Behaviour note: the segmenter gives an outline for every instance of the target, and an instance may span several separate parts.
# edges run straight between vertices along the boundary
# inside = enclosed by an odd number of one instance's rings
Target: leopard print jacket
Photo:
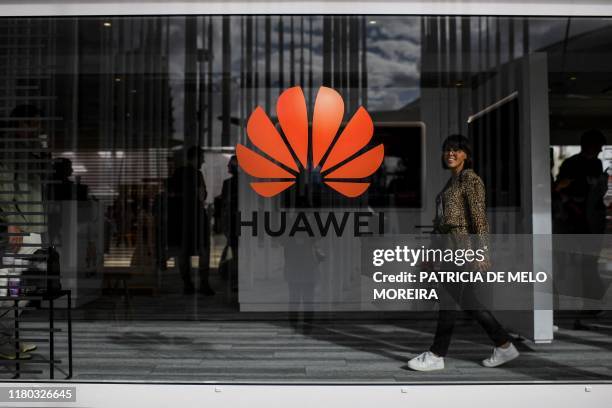
[[[485,188],[481,179],[472,169],[465,169],[457,176],[451,177],[436,198],[436,217],[434,221],[434,230],[439,234],[436,240],[438,247],[460,249],[486,249],[488,245],[488,233],[489,229],[486,211]],[[491,261],[487,254],[483,261],[473,263],[474,270],[487,271],[491,265]]]
[[[440,232],[460,235],[467,234],[487,235],[489,228],[486,214],[485,191],[484,184],[479,176],[471,169],[465,169],[459,175],[450,178],[443,189],[436,198],[436,218],[434,221],[434,225]]]

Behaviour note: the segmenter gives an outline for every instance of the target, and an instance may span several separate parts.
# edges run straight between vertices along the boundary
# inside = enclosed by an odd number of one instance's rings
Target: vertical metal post
[[[271,104],[271,20],[270,16],[265,16],[265,42],[264,50],[265,48],[264,67],[264,78],[265,98],[264,107],[265,105],[265,110],[269,115]]]
[[[278,55],[278,64],[279,86],[279,93],[283,91],[284,85],[284,40],[283,21],[283,17],[279,15],[278,26],[278,42],[279,46]]]
[[[223,146],[230,146],[231,121],[231,72],[231,35],[230,16],[222,16],[222,93],[221,97],[222,113],[222,121],[221,144]]]
[[[208,140],[208,146],[213,146],[215,142],[213,138],[213,55],[213,17],[208,17],[207,53],[208,57],[207,64],[207,110],[207,118]]]
[[[294,36],[295,32],[294,25],[294,17],[290,15],[290,73],[290,82],[289,86],[293,87],[296,85],[295,80],[295,43]]]
[[[68,291],[67,298],[67,314],[68,336],[68,362],[69,366],[67,379],[72,378],[73,371],[72,348],[72,331],[71,308],[71,293],[72,292]]]
[[[367,33],[366,22],[365,17],[362,17],[362,21],[361,34],[362,34],[361,41],[362,54],[361,55],[361,76],[362,98],[362,105],[367,108],[368,100],[368,80],[367,57]]]
[[[54,379],[54,357],[55,359],[54,350],[54,304],[52,294],[49,298],[49,353],[50,357],[49,359],[50,379]]]
[[[19,327],[19,319],[18,300],[14,300],[14,340],[15,342],[16,356],[15,373],[14,378],[20,378],[20,350]]]
[[[323,19],[323,63],[322,61],[323,68],[322,85],[328,87],[332,86],[332,18],[331,16],[324,16]]]

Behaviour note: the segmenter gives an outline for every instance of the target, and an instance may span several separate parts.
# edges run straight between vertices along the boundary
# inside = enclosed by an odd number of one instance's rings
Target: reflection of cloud
[[[379,40],[368,45],[368,51],[374,52],[387,59],[400,61],[404,60],[409,61],[414,61],[420,58],[420,44],[405,40]]]
[[[391,110],[400,108],[418,97],[418,89],[420,74],[421,43],[420,34],[420,17],[376,17],[377,25],[368,27],[367,47],[368,83],[368,94],[369,108],[377,110]]]
[[[374,26],[369,26],[368,35],[372,35],[374,38],[395,39],[402,39],[411,41],[416,43],[420,43],[420,25],[421,17],[407,16],[380,16],[376,18],[377,24]]]
[[[418,87],[419,83],[419,67],[417,62],[386,58],[374,52],[368,52],[367,58],[368,66],[368,95],[369,105],[372,109],[381,110],[390,110],[397,109],[413,100],[411,99],[405,99],[408,94],[401,92],[408,88]]]
[[[377,26],[368,26],[367,50],[368,54],[369,89],[374,92],[376,87],[386,88],[407,85],[412,86],[419,81],[418,65],[420,58],[420,17],[379,17]],[[304,69],[308,74],[311,54],[312,52],[312,67],[316,78],[321,76],[323,63],[322,48],[323,38],[322,33],[323,17],[304,17]],[[283,62],[285,73],[285,80],[288,80],[291,66],[290,53],[290,17],[275,17],[271,17],[271,46],[270,65],[273,72],[272,81],[276,83],[279,69],[279,53],[278,42],[279,18],[283,19]],[[256,44],[254,37],[253,57],[257,56],[255,63],[257,70],[263,74],[265,67],[265,17],[254,17],[253,27],[257,27]],[[243,68],[243,55],[240,51],[242,17],[231,17],[232,32],[231,32],[233,49],[232,54],[232,68],[238,72]],[[296,79],[301,69],[300,58],[302,49],[300,39],[301,17],[294,17],[294,48]],[[310,35],[310,20],[312,20],[312,43]],[[220,50],[214,53],[220,55]],[[218,33],[220,35],[220,21]]]
[[[393,110],[398,109],[405,104],[400,99],[400,93],[393,89],[390,88],[382,90],[380,89],[376,90],[374,89],[369,89],[368,94],[368,108],[371,110]]]
[[[394,86],[399,87],[419,87],[419,80],[418,76],[411,72],[391,72],[390,75],[392,78],[392,82]]]
[[[370,109],[387,110],[400,108],[418,96],[418,91],[420,55],[420,17],[389,17],[376,17],[377,25],[367,25],[367,37],[368,99]],[[259,100],[255,103],[263,103],[264,94],[265,58],[265,28],[266,16],[256,16],[252,18],[253,33],[246,34],[246,16],[230,16],[231,73],[233,80],[231,109],[235,116],[240,116],[240,97],[239,79],[242,71],[246,69],[243,45],[247,34],[252,42],[253,67],[258,71]],[[313,88],[317,90],[322,80],[323,58],[322,52],[323,36],[323,17],[318,16],[293,17],[294,26],[293,39],[295,80],[299,82],[302,66],[307,86],[310,69],[313,74]],[[177,133],[181,133],[183,129],[185,36],[185,17],[170,18],[169,29],[169,62],[174,110],[174,121]],[[270,64],[272,90],[271,95],[273,101],[278,91],[279,55],[279,20],[283,23],[283,63],[285,87],[293,85],[289,83],[291,64],[291,16],[286,16],[269,16],[271,30],[270,41],[271,45]],[[204,28],[199,23],[197,44],[208,45],[207,31],[208,22],[212,20],[213,44],[213,80],[215,89],[219,89],[222,78],[222,33],[223,17],[217,16],[210,18],[206,17],[202,19],[205,23]],[[215,118],[221,111],[217,102],[213,107]],[[304,41],[303,52],[305,63],[301,63],[302,37]],[[218,100],[221,94],[216,93],[213,99]],[[219,126],[219,121],[215,120],[215,127]],[[359,70],[358,66],[349,69]]]
[[[471,47],[472,69],[486,69],[483,64],[487,61],[491,64],[498,63],[494,55],[498,30],[502,64],[512,57],[508,55],[510,49],[514,49],[514,55],[518,58],[522,52],[524,18],[500,17],[460,17],[375,16],[376,24],[366,24],[367,40],[368,99],[370,109],[383,110],[397,109],[409,103],[419,96],[421,69],[421,22],[444,24],[450,39],[451,22],[455,21],[457,46],[462,42],[462,23],[467,21],[469,26],[469,42]],[[283,62],[285,87],[289,86],[290,73],[291,23],[293,18],[294,67],[297,83],[303,67],[306,86],[311,68],[313,72],[313,88],[318,88],[322,80],[323,58],[323,16],[230,16],[229,20],[230,28],[232,95],[232,111],[237,116],[244,115],[240,110],[244,103],[239,83],[240,75],[246,68],[242,46],[248,38],[253,44],[252,54],[258,75],[259,103],[263,103],[265,70],[265,22],[269,19],[271,30],[270,36],[271,52],[270,58],[271,96],[273,102],[278,94],[279,60],[279,22],[282,22],[283,38]],[[168,17],[168,60],[175,129],[179,135],[183,131],[185,63],[185,17]],[[225,17],[217,16],[197,17],[197,45],[208,48],[208,24],[212,21],[213,43],[212,55],[214,99],[213,110],[215,133],[219,133],[217,116],[221,113],[220,96],[222,73],[222,24]],[[528,18],[530,50],[538,50],[563,41],[568,22],[568,18]],[[610,24],[610,18],[571,18],[569,38]],[[509,45],[510,27],[514,27],[514,48]],[[252,19],[253,33],[246,33],[246,20]],[[489,45],[488,55],[478,48],[478,44]],[[303,49],[304,63],[300,59]],[[356,70],[361,66],[348,68]]]

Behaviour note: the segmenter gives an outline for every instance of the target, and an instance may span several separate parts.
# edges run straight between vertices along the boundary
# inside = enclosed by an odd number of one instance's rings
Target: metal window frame
[[[15,0],[7,0],[0,3],[0,16],[70,16],[175,15],[202,14],[208,15],[225,14],[281,14],[306,15],[310,14],[379,15],[383,14],[402,15],[466,15],[569,16],[612,16],[612,2],[605,0],[587,0],[583,1],[567,0],[538,0],[534,1],[522,0],[490,1],[484,0],[432,0],[428,1],[416,0],[351,1],[347,0],[326,1],[316,0],[289,1],[277,0],[273,1],[257,0],[244,1],[196,0],[178,1],[174,0],[88,1],[66,0],[62,1],[42,0],[19,1]]]

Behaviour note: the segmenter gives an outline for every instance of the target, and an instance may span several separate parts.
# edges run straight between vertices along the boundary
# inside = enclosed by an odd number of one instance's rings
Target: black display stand
[[[13,379],[21,378],[21,374],[43,374],[44,370],[23,370],[22,365],[32,365],[49,364],[49,379],[54,379],[56,369],[64,362],[55,359],[55,339],[56,333],[63,333],[64,329],[57,327],[58,320],[55,313],[54,303],[66,295],[67,301],[66,316],[65,321],[68,340],[68,371],[65,379],[70,379],[73,373],[72,360],[72,332],[71,309],[71,290],[58,290],[41,294],[31,294],[15,296],[0,296],[0,301],[7,306],[0,306],[0,310],[13,311],[14,335],[11,341],[15,346],[15,359],[0,359],[0,364],[7,366],[14,365]],[[49,353],[48,358],[20,359],[22,342],[49,343]],[[44,304],[48,304],[48,328],[28,327],[30,322],[23,321],[21,311],[42,309]],[[39,332],[48,333],[48,337],[30,337],[29,334]],[[30,301],[25,305],[20,307],[20,301]],[[40,305],[33,308],[32,303]]]

